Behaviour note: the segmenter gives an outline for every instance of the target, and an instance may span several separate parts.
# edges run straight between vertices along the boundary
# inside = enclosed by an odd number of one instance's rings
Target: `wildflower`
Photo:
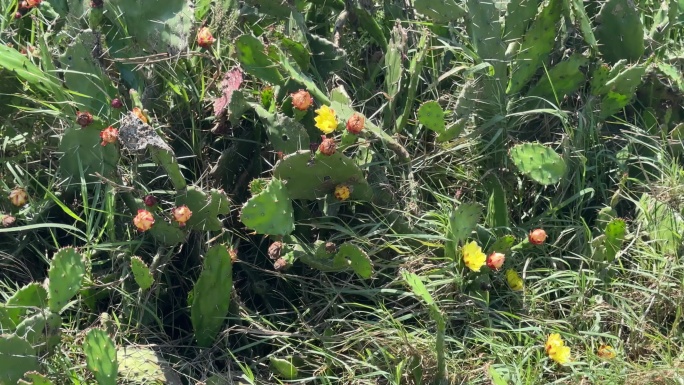
[[[305,111],[313,104],[313,100],[309,92],[305,90],[299,90],[299,91],[291,95],[293,107],[301,111]]]
[[[350,196],[351,192],[350,187],[344,184],[341,184],[335,187],[335,189],[334,194],[336,198],[337,199],[341,201],[347,200]]]
[[[118,137],[118,130],[114,128],[110,126],[100,132],[100,137],[102,140],[101,144],[102,146],[106,146],[107,144],[114,143],[117,141]]]
[[[565,346],[564,342],[558,333],[554,333],[549,335],[545,344],[545,350],[549,357],[553,360],[560,364],[564,364],[570,360],[570,347]]]
[[[145,123],[148,123],[148,119],[147,118],[139,107],[134,107],[132,111],[135,116]]]
[[[503,266],[505,259],[505,255],[501,253],[495,252],[490,254],[487,258],[486,263],[488,267],[494,270],[498,270]]]
[[[333,155],[336,151],[336,145],[333,139],[329,138],[327,138],[323,136],[322,141],[318,148],[319,151],[323,154],[329,156]]]
[[[540,245],[544,243],[547,237],[547,236],[546,232],[542,229],[533,229],[529,234],[528,238],[530,243],[534,244],[535,245]]]
[[[317,116],[315,117],[316,127],[324,133],[327,134],[334,132],[336,129],[338,124],[337,120],[335,116],[335,111],[325,105],[320,108],[316,110]]]
[[[215,40],[209,28],[205,27],[201,27],[197,33],[197,43],[200,47],[204,48],[208,48],[213,44]]]
[[[519,291],[523,289],[523,282],[522,278],[518,275],[516,271],[512,269],[508,269],[506,272],[506,279],[508,284],[511,289],[515,291]]]
[[[482,252],[481,248],[476,241],[472,241],[464,245],[462,249],[463,259],[464,262],[469,269],[476,272],[479,272],[482,266],[485,265],[486,259],[486,255]]]
[[[612,359],[616,357],[616,353],[613,347],[609,345],[603,344],[599,347],[599,348],[597,353],[600,358],[607,359]]]
[[[20,188],[16,188],[10,192],[9,197],[10,200],[13,205],[19,207],[24,206],[28,201],[28,195],[26,191],[24,189]]]
[[[111,102],[110,104],[112,108],[119,109],[123,107],[123,105],[122,101],[118,98],[114,98]]]
[[[179,223],[181,227],[185,226],[186,222],[190,219],[192,215],[192,211],[185,205],[174,208],[172,211],[172,215],[173,215],[175,220]]]
[[[87,127],[88,125],[92,124],[94,119],[92,114],[88,112],[85,112],[77,111],[77,115],[76,120],[79,125],[83,128]]]
[[[155,222],[153,215],[149,211],[140,209],[136,215],[133,220],[134,224],[138,229],[138,230],[143,232],[148,230],[152,227]]]
[[[158,201],[156,197],[152,195],[148,194],[143,199],[144,204],[149,207],[151,207],[156,205]]]
[[[270,245],[268,249],[268,255],[270,259],[275,260],[279,259],[280,258],[283,246],[283,243],[279,241],[276,241]]]
[[[354,113],[347,122],[346,127],[347,131],[353,134],[357,135],[363,130],[365,122],[365,117],[357,113]]]

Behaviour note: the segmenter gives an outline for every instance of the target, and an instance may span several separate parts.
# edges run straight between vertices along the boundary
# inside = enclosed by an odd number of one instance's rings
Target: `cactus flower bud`
[[[230,248],[228,251],[230,256],[231,262],[232,263],[234,263],[238,261],[238,254],[237,249],[233,248]]]
[[[42,2],[42,0],[26,0],[25,2],[27,6],[27,8],[31,8],[38,7]]]
[[[347,131],[353,134],[357,135],[363,130],[365,122],[365,117],[357,113],[354,113],[347,122],[346,127]]]
[[[92,124],[94,119],[92,114],[88,112],[77,111],[77,115],[76,120],[79,125],[83,128],[84,128]]]
[[[280,258],[274,262],[274,268],[276,271],[280,271],[285,269],[290,266],[287,260],[283,258]]]
[[[145,210],[138,210],[138,214],[134,217],[133,221],[138,230],[142,232],[149,230],[155,222],[153,215],[149,211]]]
[[[1,223],[3,227],[10,227],[15,223],[16,219],[14,216],[10,215],[0,215],[0,223]]]
[[[336,145],[333,139],[322,136],[322,141],[318,148],[319,152],[325,155],[329,156],[333,155],[336,151]]]
[[[19,19],[23,16],[21,12],[16,12],[14,15],[14,17],[15,19]]]
[[[488,267],[494,270],[498,270],[503,266],[505,259],[505,255],[501,253],[495,252],[490,254],[487,258],[486,263]]]
[[[107,144],[114,143],[117,141],[118,137],[118,130],[114,128],[110,126],[100,132],[100,137],[102,140],[101,144],[102,146],[106,146]]]
[[[19,207],[24,206],[28,201],[28,195],[24,189],[20,188],[16,188],[10,192],[9,197],[10,200],[13,205]]]
[[[299,90],[298,92],[291,94],[292,102],[293,107],[301,111],[305,111],[313,104],[313,100],[309,92],[305,90]]]
[[[350,197],[351,193],[350,187],[344,184],[339,184],[341,185],[336,186],[334,192],[335,198],[341,201],[347,200]]]
[[[283,242],[277,241],[271,244],[268,249],[268,255],[270,259],[275,260],[279,259],[280,258],[283,246]]]
[[[122,101],[118,98],[114,98],[111,102],[111,107],[117,109],[119,109],[123,107],[123,105]]]
[[[535,245],[540,245],[544,243],[547,237],[547,236],[546,232],[542,229],[533,229],[529,234],[528,238],[530,243],[534,244]]]
[[[186,222],[190,219],[192,215],[192,211],[185,205],[174,208],[172,211],[172,214],[174,218],[179,224],[181,227],[185,226]]]
[[[132,109],[133,114],[137,117],[142,121],[147,124],[148,123],[148,119],[147,118],[140,108],[136,107]]]
[[[143,199],[144,204],[148,207],[151,207],[156,205],[158,201],[156,197],[148,194]]]
[[[204,48],[208,48],[213,44],[215,40],[209,28],[205,27],[201,27],[197,33],[197,43],[200,47]]]

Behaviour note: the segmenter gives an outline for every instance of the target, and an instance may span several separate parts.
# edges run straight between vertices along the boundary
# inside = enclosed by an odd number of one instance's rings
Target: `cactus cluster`
[[[558,183],[565,174],[567,167],[564,159],[552,149],[546,146],[536,143],[524,143],[515,146],[510,149],[509,154],[510,158],[520,172],[534,181],[543,185],[548,185]]]

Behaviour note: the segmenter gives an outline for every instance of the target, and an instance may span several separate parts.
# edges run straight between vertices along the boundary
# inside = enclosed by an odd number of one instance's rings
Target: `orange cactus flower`
[[[15,206],[20,207],[25,205],[28,201],[28,195],[26,191],[24,189],[20,188],[16,188],[10,192],[9,197],[11,203]]]
[[[542,229],[538,228],[531,231],[528,236],[529,242],[535,245],[540,245],[544,243],[547,237],[547,236],[546,232]]]
[[[136,107],[132,109],[133,114],[137,117],[142,121],[147,124],[148,123],[148,119],[147,118],[140,108]]]
[[[175,220],[179,223],[181,227],[185,226],[186,222],[190,219],[192,215],[192,211],[185,205],[174,208],[172,211],[172,214]]]
[[[105,146],[108,144],[115,143],[118,139],[118,130],[110,126],[100,132],[100,137],[102,141],[100,145]]]
[[[357,135],[363,130],[365,123],[365,117],[357,113],[354,113],[347,122],[346,127],[347,131],[353,134]]]
[[[614,348],[610,345],[602,344],[599,348],[597,353],[600,358],[605,359],[612,359],[616,357],[616,353]]]
[[[505,261],[505,255],[501,253],[495,252],[490,254],[487,258],[486,263],[488,267],[494,270],[499,270],[503,265]]]
[[[155,222],[153,215],[149,211],[140,209],[135,217],[134,217],[133,221],[138,230],[142,232],[149,230]]]
[[[299,91],[291,95],[293,107],[301,111],[307,110],[313,103],[313,99],[309,92],[305,90],[299,90]]]
[[[203,27],[198,30],[197,35],[197,44],[201,47],[206,49],[207,48],[211,47],[215,40],[212,34],[210,29],[206,27]]]

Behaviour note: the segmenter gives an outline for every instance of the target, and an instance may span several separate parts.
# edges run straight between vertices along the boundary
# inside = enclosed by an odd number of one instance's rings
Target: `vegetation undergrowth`
[[[673,0],[437,0],[389,1],[149,0],[0,0],[0,380],[0,384],[495,384],[684,384],[682,305],[684,298],[684,110],[684,3]]]

